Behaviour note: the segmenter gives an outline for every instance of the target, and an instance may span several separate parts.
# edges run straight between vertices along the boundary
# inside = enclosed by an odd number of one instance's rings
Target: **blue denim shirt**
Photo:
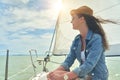
[[[89,30],[86,37],[86,43],[87,43],[86,47],[86,51],[85,56],[86,54],[86,59],[84,63],[82,65],[81,62],[81,54],[80,56],[81,50],[81,39],[80,34],[76,36],[73,42],[71,47],[70,52],[65,60],[61,65],[67,70],[69,70],[70,66],[71,67],[75,60],[76,59],[78,60],[80,64],[79,63],[78,67],[77,67],[72,71],[75,73],[80,77],[84,77],[89,74],[90,75],[92,76],[92,80],[107,80],[108,76],[108,72],[105,62],[105,58],[104,51],[105,51],[103,47],[102,40],[101,36],[100,35],[95,33],[93,34],[94,33],[90,30]]]

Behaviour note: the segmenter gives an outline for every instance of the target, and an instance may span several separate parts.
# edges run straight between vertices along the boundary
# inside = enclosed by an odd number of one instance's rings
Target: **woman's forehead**
[[[78,17],[77,14],[73,14],[72,17]]]

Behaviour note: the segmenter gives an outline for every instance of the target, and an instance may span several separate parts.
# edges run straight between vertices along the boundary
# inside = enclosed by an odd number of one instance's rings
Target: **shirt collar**
[[[94,33],[90,30],[88,30],[86,38],[86,40],[90,40],[93,34]],[[79,39],[80,38],[80,34],[78,34],[75,39]]]
[[[89,29],[86,37],[87,40],[90,40],[93,34],[94,33],[90,30]]]

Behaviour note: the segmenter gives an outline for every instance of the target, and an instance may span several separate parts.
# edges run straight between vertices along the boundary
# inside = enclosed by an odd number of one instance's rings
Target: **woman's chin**
[[[73,27],[74,30],[77,30],[77,28]]]

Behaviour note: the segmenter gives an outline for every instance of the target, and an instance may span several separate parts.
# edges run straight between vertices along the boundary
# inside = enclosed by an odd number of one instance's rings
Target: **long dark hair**
[[[85,14],[77,14],[79,18],[80,17],[83,16],[85,18],[86,22],[87,25],[89,29],[93,31],[93,32],[101,35],[102,39],[103,46],[105,50],[109,49],[108,43],[105,32],[104,31],[101,25],[101,23],[108,23],[108,22],[112,23],[117,24],[116,22],[109,20],[105,20],[101,18],[102,19],[99,19],[93,16]]]

